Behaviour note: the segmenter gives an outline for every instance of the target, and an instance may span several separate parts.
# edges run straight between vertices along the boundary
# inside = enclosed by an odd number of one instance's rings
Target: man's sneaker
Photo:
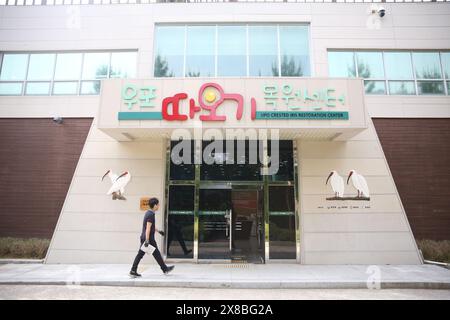
[[[141,277],[141,274],[137,273],[137,272],[132,270],[131,272],[130,270],[129,276],[134,278]]]
[[[168,266],[166,270],[164,272],[165,275],[167,275],[176,267],[174,266]]]

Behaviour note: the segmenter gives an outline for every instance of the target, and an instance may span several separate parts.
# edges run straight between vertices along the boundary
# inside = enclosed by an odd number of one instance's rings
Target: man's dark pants
[[[153,256],[158,263],[162,271],[164,272],[167,270],[167,266],[164,262],[160,252],[157,246],[155,239],[150,239],[149,244],[155,247],[155,249],[153,252]],[[138,253],[136,256],[131,270],[133,271],[137,271],[138,265],[141,260],[144,256],[145,252],[139,249]],[[142,240],[141,238],[140,247],[141,247],[144,242],[143,238]]]

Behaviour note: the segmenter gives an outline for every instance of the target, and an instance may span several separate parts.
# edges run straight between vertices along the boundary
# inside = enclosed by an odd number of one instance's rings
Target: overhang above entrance
[[[182,79],[169,78],[141,79],[113,79],[103,81],[98,119],[98,128],[118,141],[151,140],[165,138],[178,139],[180,135],[195,138],[205,138],[221,135],[225,138],[261,138],[261,134],[271,136],[270,130],[276,130],[280,139],[329,140],[345,140],[367,128],[367,116],[364,100],[364,87],[362,79],[328,78],[188,78]]]

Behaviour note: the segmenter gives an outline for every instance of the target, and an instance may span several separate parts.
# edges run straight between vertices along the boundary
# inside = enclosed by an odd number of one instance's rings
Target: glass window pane
[[[277,26],[249,26],[249,72],[250,76],[279,76],[278,63],[278,55]]]
[[[171,141],[171,150],[170,173],[170,180],[194,180],[195,176],[194,155],[194,141],[186,140],[180,141]]]
[[[234,153],[234,164],[230,165],[227,165],[229,179],[236,180],[253,181],[262,180],[260,163],[258,163],[258,150],[259,148],[257,140],[235,140],[233,149]],[[226,143],[230,143],[230,141],[226,141]],[[228,150],[226,147],[226,151],[228,154]]]
[[[447,92],[450,96],[450,81],[447,81]]]
[[[411,61],[411,57],[409,52],[384,52],[384,59],[386,74],[387,79],[400,80],[404,80],[413,79],[413,75]]]
[[[155,48],[154,77],[182,77],[183,75],[184,52],[185,38],[185,26],[157,26],[155,32]]]
[[[280,26],[280,41],[281,63],[281,76],[310,76],[309,46],[308,41],[309,37],[308,26]]]
[[[28,58],[28,54],[4,54],[3,57],[0,75],[0,80],[25,80],[27,68]]]
[[[228,155],[226,147],[227,145],[224,140],[219,140],[215,141],[202,141],[202,151],[203,159],[209,158],[213,162],[208,164],[204,159],[200,168],[201,172],[201,180],[228,180],[230,175],[228,174],[228,170],[230,166],[226,164],[226,160]]]
[[[330,77],[356,77],[356,73],[354,57],[354,52],[328,52],[329,74]]]
[[[12,83],[0,82],[0,95],[21,95],[22,93],[22,83]]]
[[[246,26],[218,26],[218,55],[217,59],[218,63],[217,70],[218,68],[218,76],[247,76],[246,41]]]
[[[416,78],[419,79],[441,79],[442,76],[439,57],[439,53],[435,52],[412,52],[413,60]]]
[[[442,52],[441,55],[442,66],[444,71],[444,74],[446,79],[450,79],[450,52]]]
[[[27,78],[29,80],[51,80],[53,77],[54,66],[55,60],[55,54],[31,54],[30,57],[28,73]]]
[[[383,81],[364,81],[365,87],[365,92],[368,94],[386,94],[385,82]]]
[[[198,77],[200,76],[211,77],[215,76],[215,33],[216,29],[215,26],[188,26],[187,31],[186,58],[186,72],[185,76],[190,77]]]
[[[261,180],[260,169],[260,165],[258,161],[258,141],[252,140],[218,140],[216,141],[203,141],[203,156],[209,158],[208,163],[205,160],[200,167],[200,172],[201,180],[212,180],[254,181]]]
[[[100,88],[101,84],[100,81],[83,81],[81,84],[81,94],[85,94],[89,95],[91,94],[95,95],[100,93]]]
[[[55,80],[72,80],[79,79],[81,74],[82,54],[80,53],[63,53],[57,55],[56,61]]]
[[[290,181],[294,180],[293,175],[294,168],[293,165],[293,145],[291,140],[280,140],[276,141],[269,141],[268,154],[270,158],[270,168],[276,169],[278,166],[278,170],[274,175],[270,175],[269,179],[275,181]],[[278,149],[278,160],[276,160],[277,152]]]
[[[53,86],[53,94],[56,95],[64,95],[69,94],[67,95],[77,94],[77,82],[55,82]]]
[[[99,79],[106,78],[108,75],[109,61],[110,53],[86,53],[84,55],[83,72],[82,79]]]
[[[418,88],[418,93],[421,95],[434,94],[441,95],[439,94],[444,94],[444,85],[443,81],[419,81],[417,82]]]
[[[408,95],[415,94],[415,86],[413,81],[389,81],[389,93],[393,95]]]
[[[269,233],[270,259],[296,259],[295,216],[294,187],[276,186],[271,186],[269,189]]]
[[[134,78],[136,75],[137,52],[113,52],[111,55],[111,66],[110,77],[130,78]]]
[[[26,93],[24,94],[31,95],[48,95],[50,91],[50,82],[35,82],[37,83],[31,82],[27,82],[26,89]]]
[[[383,60],[381,52],[356,52],[356,58],[357,64],[358,76],[367,79],[384,79]]]

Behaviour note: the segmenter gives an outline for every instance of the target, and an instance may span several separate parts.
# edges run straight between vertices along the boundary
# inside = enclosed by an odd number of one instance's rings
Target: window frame
[[[9,54],[23,54],[27,55],[27,60],[25,76],[25,80],[0,80],[0,83],[22,83],[22,89],[20,94],[0,94],[0,96],[76,96],[86,96],[99,95],[100,93],[92,94],[81,93],[83,81],[100,81],[106,79],[110,79],[112,54],[118,52],[136,52],[136,60],[135,62],[136,66],[135,70],[138,71],[138,49],[118,49],[114,50],[89,50],[85,51],[75,50],[51,51],[4,51],[0,52],[0,74],[2,68],[4,55]],[[27,80],[28,76],[30,64],[30,56],[33,54],[55,54],[52,77],[48,80]],[[107,77],[100,79],[92,79],[90,78],[82,79],[85,57],[88,53],[108,53],[108,68]],[[55,79],[57,61],[59,54],[66,54],[69,53],[76,53],[81,54],[81,66],[78,74],[78,78],[68,79]],[[55,82],[77,82],[77,89],[75,94],[54,94],[53,90]],[[26,94],[26,88],[29,81],[30,83],[43,82],[50,82],[50,89],[48,94]],[[120,79],[120,77],[115,77],[111,79]],[[136,73],[135,77],[137,77]]]
[[[249,26],[276,26],[277,44],[277,56],[278,76],[269,76],[272,78],[305,78],[314,76],[312,49],[311,40],[311,24],[303,22],[288,22],[284,23],[276,22],[263,23],[259,22],[251,23],[242,22],[244,23],[235,22],[237,23],[224,22],[222,23],[155,23],[154,28],[153,40],[152,67],[152,74],[154,78],[174,78],[183,79],[187,78],[186,73],[188,27],[191,26],[211,26],[215,28],[214,59],[214,76],[201,76],[199,77],[211,79],[220,77],[221,78],[259,78],[270,77],[268,76],[264,76],[260,77],[256,76],[250,76],[250,69]],[[224,76],[218,75],[218,26],[240,26],[245,27],[246,33],[246,46],[245,50],[246,58],[246,73],[238,76]],[[281,76],[281,54],[280,31],[280,26],[305,26],[309,29],[307,33],[309,74],[301,77],[295,76]],[[183,65],[182,72],[183,76],[179,77],[159,77],[155,76],[155,65],[157,42],[157,31],[158,27],[184,27],[184,49],[182,53],[183,57]]]
[[[353,55],[354,65],[356,77],[360,77],[359,73],[358,62],[357,53],[359,52],[363,53],[365,52],[369,52],[380,53],[383,66],[384,79],[380,78],[363,78],[363,84],[365,89],[366,82],[383,82],[384,84],[384,93],[368,93],[366,94],[375,95],[386,95],[388,91],[386,80],[386,73],[384,61],[384,56],[383,52],[378,51],[374,50],[357,50],[353,51]]]
[[[414,64],[413,61],[412,55],[412,51],[406,50],[382,50],[383,59],[383,63],[385,72],[386,90],[386,95],[405,96],[418,96],[418,91],[417,82],[415,78]],[[392,53],[394,52],[398,52],[407,53],[409,57],[411,69],[412,78],[408,79],[401,79],[397,78],[389,79],[387,76],[386,71],[385,54],[388,53]],[[390,81],[395,82],[413,82],[414,92],[414,94],[391,94],[389,84]]]
[[[28,81],[24,82],[24,87],[23,91],[24,91],[23,95],[26,96],[46,96],[50,95],[53,86],[53,82],[51,81],[39,80],[41,81]],[[29,83],[33,84],[34,83],[38,84],[41,83],[48,83],[49,85],[49,87],[47,93],[37,94],[39,93],[34,93],[34,94],[26,92],[28,91],[27,88]]]
[[[337,49],[327,48],[327,57],[330,52],[344,52],[353,53],[353,60],[356,76],[354,77],[344,77],[347,78],[356,78],[360,77],[359,74],[357,62],[357,52],[378,52],[382,54],[382,59],[384,74],[384,79],[372,78],[362,78],[364,85],[366,81],[383,81],[385,84],[385,94],[373,94],[364,92],[369,95],[381,95],[404,96],[410,97],[413,96],[446,96],[450,95],[447,83],[450,83],[450,79],[446,78],[443,66],[442,57],[442,53],[450,53],[448,50],[394,50],[396,49],[388,50],[366,49],[361,49],[357,50],[353,49]],[[413,53],[418,53],[421,52],[437,53],[439,58],[439,64],[442,77],[438,79],[424,79],[416,77],[413,55]],[[388,79],[386,72],[385,53],[404,52],[409,54],[410,63],[412,70],[412,79],[396,79],[398,78]],[[390,91],[389,82],[413,82],[415,93],[413,94],[392,94]],[[419,94],[419,82],[440,82],[443,86],[443,93]],[[330,61],[328,58],[328,72],[330,72]]]
[[[448,96],[449,95],[450,95],[448,81],[450,84],[450,73],[449,76],[448,80],[444,69],[443,61],[442,57],[443,53],[448,53],[450,56],[450,51],[438,51],[439,53],[439,58],[441,70],[442,75],[444,83],[444,94]]]

